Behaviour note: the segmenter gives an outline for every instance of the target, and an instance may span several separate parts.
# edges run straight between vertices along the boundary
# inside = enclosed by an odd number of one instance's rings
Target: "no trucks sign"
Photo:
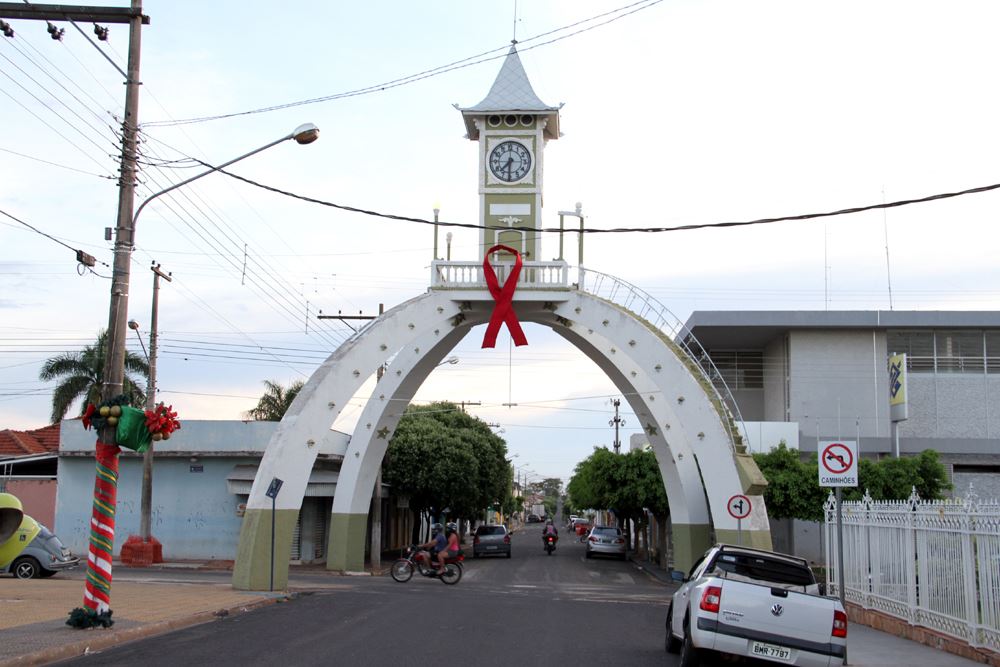
[[[818,448],[818,457],[819,485],[823,487],[858,487],[858,466],[857,441],[820,441]]]

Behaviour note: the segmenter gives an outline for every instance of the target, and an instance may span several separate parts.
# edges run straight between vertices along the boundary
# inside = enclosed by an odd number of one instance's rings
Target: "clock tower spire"
[[[561,108],[547,105],[537,97],[524,70],[513,41],[499,73],[486,97],[476,105],[459,109],[463,116],[468,138],[479,143],[478,182],[480,197],[480,255],[494,245],[500,243],[517,249],[526,261],[540,261],[539,232],[541,221],[544,146],[549,139],[559,139],[559,112]]]

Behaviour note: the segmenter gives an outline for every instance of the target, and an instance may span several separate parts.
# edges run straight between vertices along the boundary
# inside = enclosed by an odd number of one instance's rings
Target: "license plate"
[[[755,641],[752,644],[752,655],[759,657],[763,657],[781,660],[791,660],[791,650],[780,646]]]
[[[497,548],[497,546],[490,545],[492,546],[486,546],[487,550],[496,550]]]

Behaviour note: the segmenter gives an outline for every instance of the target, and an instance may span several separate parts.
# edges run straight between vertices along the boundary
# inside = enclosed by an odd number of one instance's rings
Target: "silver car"
[[[594,526],[586,539],[586,557],[590,558],[594,555],[610,555],[625,560],[626,556],[626,543],[622,530],[616,527],[606,526]]]
[[[79,562],[79,558],[62,545],[59,539],[44,526],[40,525],[40,531],[29,545],[7,567],[0,570],[9,572],[19,579],[25,579],[49,577],[64,569],[75,567]]]
[[[511,555],[511,542],[509,533],[504,525],[481,525],[476,528],[473,540],[473,558],[486,555],[504,555],[509,559]]]

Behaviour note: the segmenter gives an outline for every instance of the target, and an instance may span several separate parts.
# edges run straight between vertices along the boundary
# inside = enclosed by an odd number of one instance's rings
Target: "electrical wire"
[[[941,193],[918,198],[846,208],[831,211],[762,218],[752,220],[691,224],[668,227],[644,227],[588,228],[573,230],[550,227],[534,230],[539,233],[581,233],[594,234],[617,233],[662,233],[703,229],[737,227],[768,224],[789,221],[798,221],[855,214],[868,211],[899,207],[988,192],[1000,189],[1000,183],[952,192]],[[287,191],[255,181],[222,169],[217,169],[220,173],[262,189],[296,199],[324,206],[375,217],[434,226],[484,230],[495,229],[494,226],[429,220],[422,218],[384,213],[335,203]]]
[[[58,167],[87,175],[94,176],[104,179],[115,180],[114,176],[101,174],[80,169],[66,165],[61,164],[40,158],[0,147],[0,151],[7,153],[53,166]]]
[[[263,113],[324,102],[378,93],[457,70],[506,57],[509,47],[505,45],[487,51],[427,70],[381,83],[330,95],[233,113],[166,121],[155,121],[143,123],[145,127],[164,126],[174,126],[205,122]],[[523,52],[558,42],[603,26],[658,4],[664,0],[640,0],[640,1],[531,37],[518,43],[524,44],[615,14],[620,14],[602,22],[550,40],[519,49]]]

